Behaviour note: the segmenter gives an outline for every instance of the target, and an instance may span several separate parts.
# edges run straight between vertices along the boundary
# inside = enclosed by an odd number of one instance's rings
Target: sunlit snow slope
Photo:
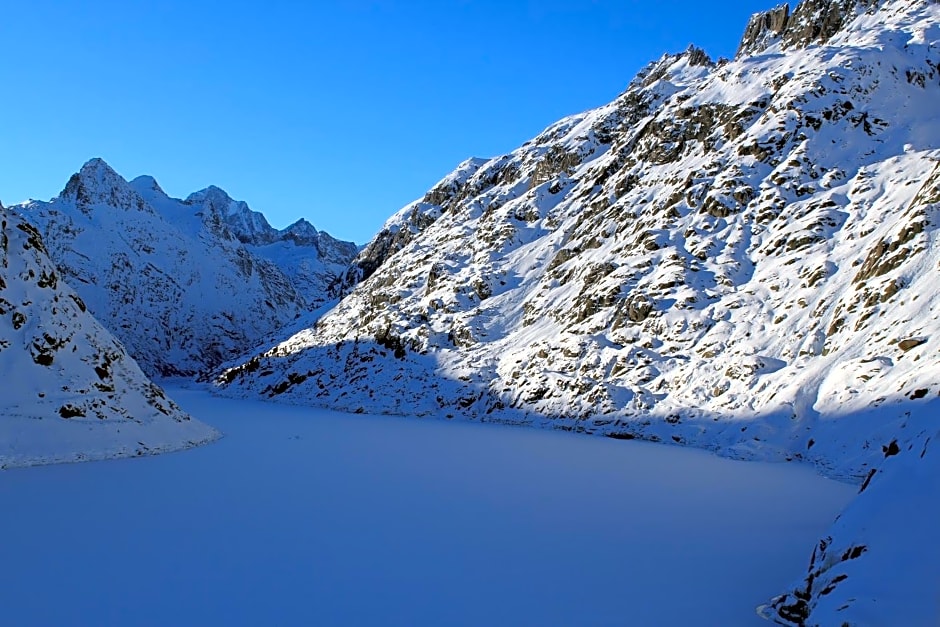
[[[560,121],[510,154],[487,160],[469,160],[418,201],[400,210],[361,252],[343,281],[346,297],[315,325],[221,373],[218,386],[226,394],[312,404],[353,411],[438,415],[513,422],[705,447],[730,456],[811,461],[824,472],[861,482],[883,463],[891,470],[940,429],[940,246],[940,6],[934,0],[806,0],[792,11],[784,5],[752,19],[735,60],[712,61],[698,48],[664,57],[641,72],[613,103]],[[840,581],[824,593],[809,580],[811,589],[800,603],[781,601],[772,612],[779,620],[810,625],[817,602],[861,607],[861,593]],[[877,473],[855,512],[875,507],[888,477]],[[933,512],[931,485],[913,484],[911,498]],[[914,559],[907,571],[937,584],[937,572]],[[920,597],[892,597],[934,619]],[[935,541],[910,530],[908,547]],[[853,513],[834,533],[849,534]],[[864,569],[865,558],[843,562]]]
[[[516,151],[489,161],[469,160],[422,199],[397,213],[355,261],[346,288],[365,277],[320,323],[227,372],[220,382],[231,393],[390,413],[449,414],[554,424],[566,428],[721,447],[742,456],[807,457],[839,475],[862,477],[907,418],[940,394],[940,302],[937,237],[940,208],[940,29],[936,3],[899,1],[855,9],[830,39],[801,46],[765,35],[765,48],[716,64],[695,48],[651,64],[612,104],[561,121]],[[852,415],[853,429],[843,428],[840,416]]]
[[[46,253],[41,237],[35,228],[0,205],[0,382],[0,467],[149,454],[191,447],[219,437],[217,431],[191,418],[149,381],[112,335],[91,316],[80,297],[64,283]]]

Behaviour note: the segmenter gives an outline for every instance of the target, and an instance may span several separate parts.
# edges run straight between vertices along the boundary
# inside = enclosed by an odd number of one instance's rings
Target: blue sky
[[[263,2],[33,0],[6,4],[0,27],[0,110],[5,127],[0,135],[0,201],[6,204],[55,196],[87,159],[100,155],[127,179],[151,173],[170,195],[181,197],[214,183],[263,213],[279,228],[302,216],[338,237],[365,243],[394,211],[421,195],[465,158],[496,156],[510,151],[559,118],[611,101],[645,63],[695,43],[714,56],[732,56],[750,14],[776,4],[770,0],[747,0],[724,4],[674,0],[499,1],[495,0]]]

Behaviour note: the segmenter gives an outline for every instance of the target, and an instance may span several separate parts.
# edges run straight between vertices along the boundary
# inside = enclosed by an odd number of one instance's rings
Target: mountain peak
[[[698,47],[691,43],[683,55],[687,59],[689,64],[693,66],[712,66],[714,63],[710,56],[706,53],[704,49]]]
[[[231,198],[229,194],[223,189],[215,185],[210,185],[201,192],[211,195],[220,196],[226,198]]]
[[[113,170],[107,162],[103,158],[99,157],[94,157],[90,159],[83,165],[82,170],[103,169],[109,170],[113,172]]]
[[[296,245],[307,246],[312,246],[317,244],[319,233],[312,223],[302,218],[277,233],[282,240],[293,241]]]
[[[153,193],[158,196],[164,197],[168,196],[156,180],[155,178],[149,175],[141,175],[129,182],[130,186],[139,192],[145,191]]]
[[[765,49],[778,38],[786,28],[790,13],[789,5],[784,3],[769,10],[757,13],[750,18],[739,46],[736,56],[740,56],[757,53]]]
[[[128,182],[106,163],[103,159],[96,157],[85,163],[78,173],[72,175],[60,195],[61,199],[71,201],[84,213],[88,214],[93,205],[106,205],[126,210],[146,210],[146,202],[129,186]]]
[[[79,174],[82,178],[101,180],[107,180],[116,178],[126,182],[106,161],[98,156],[87,161],[80,169]]]
[[[262,213],[251,210],[246,202],[235,200],[224,190],[211,184],[208,188],[189,194],[184,203],[192,205],[202,205],[203,223],[216,232],[227,232],[244,244],[261,245],[272,243],[278,238],[278,231],[270,226]]]
[[[233,202],[233,200],[226,191],[214,185],[210,186],[192,193],[186,197],[185,202],[189,204],[195,204],[202,203],[207,201],[212,202]]]

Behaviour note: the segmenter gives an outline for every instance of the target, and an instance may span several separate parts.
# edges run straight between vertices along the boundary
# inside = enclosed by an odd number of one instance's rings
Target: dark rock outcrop
[[[770,10],[753,15],[747,25],[736,55],[739,56],[757,53],[764,49],[771,43],[776,40],[785,32],[790,15],[789,4],[782,4]]]
[[[770,10],[756,14],[752,17],[747,25],[737,52],[737,57],[760,53],[775,42],[780,42],[783,48],[802,48],[815,44],[823,44],[840,31],[857,12],[879,3],[880,0],[802,0],[791,13],[788,4],[782,4]]]

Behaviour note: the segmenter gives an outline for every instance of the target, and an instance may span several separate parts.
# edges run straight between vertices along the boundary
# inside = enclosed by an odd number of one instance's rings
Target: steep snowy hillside
[[[293,321],[303,312],[326,301],[357,249],[352,244],[339,242],[302,221],[280,232],[272,228],[262,216],[213,186],[182,201],[168,197],[152,177],[140,177],[129,184],[100,159],[93,159],[71,178],[61,195],[49,202],[31,202],[15,208],[41,229],[52,257],[63,276],[73,284],[93,314],[117,336],[149,375],[189,375],[216,365],[254,347],[263,338]]]
[[[933,0],[806,0],[792,11],[783,5],[751,20],[735,60],[714,62],[695,47],[652,63],[609,105],[562,120],[507,156],[466,162],[421,199],[398,212],[358,257],[344,282],[345,298],[315,325],[221,374],[218,385],[225,394],[315,404],[347,410],[468,417],[699,446],[737,457],[811,461],[825,473],[862,482],[891,453],[910,458],[919,441],[940,431],[940,246],[940,6]],[[871,488],[833,531],[840,547],[887,492]],[[782,611],[777,619],[816,623]]]
[[[940,30],[937,4],[906,0],[847,10],[837,30],[828,11],[816,41],[780,33],[754,34],[754,19],[746,37],[764,42],[733,61],[714,64],[699,49],[666,56],[643,71],[614,103],[561,121],[513,153],[485,162],[469,160],[420,200],[397,213],[355,261],[346,284],[365,279],[318,324],[224,375],[230,393],[278,397],[351,409],[452,414],[534,422],[549,421],[566,428],[725,447],[735,454],[811,458],[837,474],[862,477],[876,457],[867,441],[889,441],[909,407],[920,407],[940,392],[937,229],[940,194]],[[846,431],[831,416],[897,407],[892,425],[879,416]],[[787,18],[804,32],[806,18],[848,3],[810,2]],[[399,393],[371,394],[379,381]]]
[[[940,517],[940,455],[936,449],[940,438],[936,424],[940,409],[934,402],[931,427],[902,447],[895,440],[884,449],[885,461],[881,469],[863,485],[862,493],[843,513],[813,551],[806,576],[790,592],[775,599],[761,613],[783,625],[896,625],[929,627],[940,624],[940,544],[937,540],[936,522]]]
[[[121,345],[88,313],[82,299],[62,281],[45,251],[42,238],[34,227],[0,205],[0,377],[4,383],[0,401],[0,468],[23,465],[149,454],[191,447],[215,439],[219,434],[213,429],[190,418],[140,371]]]

